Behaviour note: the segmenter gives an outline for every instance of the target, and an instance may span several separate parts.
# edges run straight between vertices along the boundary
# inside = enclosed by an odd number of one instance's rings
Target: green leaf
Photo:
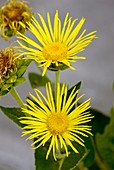
[[[94,117],[95,118],[91,119],[93,120],[88,123],[91,127],[92,125],[92,133],[94,136],[95,139],[95,134],[99,132],[99,133],[103,133],[105,126],[109,123],[110,119],[108,116],[97,110],[92,108],[90,108],[89,111]]]
[[[25,116],[23,112],[22,112],[20,108],[8,108],[1,106],[0,107],[0,108],[5,115],[19,126],[22,127],[24,127],[24,125],[20,123],[19,118],[23,116]]]
[[[69,146],[68,149],[70,153],[69,157],[64,159],[66,160],[63,163],[62,170],[68,170],[72,169],[74,170],[78,168],[76,167],[80,167],[83,162],[84,167],[88,167],[93,163],[95,156],[95,151],[93,142],[92,137],[89,136],[89,137],[84,138],[83,136],[83,138],[85,142],[84,145],[85,143],[85,148],[79,145],[78,143],[74,142],[73,143],[74,146],[79,152],[77,155]]]
[[[73,86],[68,90],[68,97],[74,88],[75,88],[75,91],[79,90],[81,88],[81,84],[82,82],[81,81],[79,82]],[[76,94],[76,96],[77,96],[77,95]]]
[[[89,170],[101,170],[100,167],[99,168],[96,162],[94,162],[89,168]],[[88,169],[87,168],[87,170],[88,170]]]
[[[103,134],[97,134],[96,137],[96,143],[98,151],[100,154],[100,155],[105,162],[108,166],[110,170],[114,170],[114,108],[112,108],[110,116],[110,121],[108,125],[106,127]]]
[[[18,70],[16,73],[16,74],[19,79],[22,75],[23,77],[23,75],[27,69],[27,68],[31,62],[33,60],[23,60],[22,63],[20,63]]]
[[[29,73],[29,80],[32,87],[33,88],[41,87],[46,85],[46,83],[50,81],[46,76],[42,76],[38,74],[34,73]]]
[[[9,90],[3,90],[5,91],[0,91],[0,96],[7,95],[5,94],[9,93]]]
[[[19,70],[18,70],[16,75],[18,76],[16,77],[21,77],[25,72],[27,68],[27,66],[21,66]]]
[[[16,74],[18,78],[22,76],[23,76],[23,75],[27,69],[27,68],[31,62],[33,60],[25,60],[27,61],[24,60],[19,67],[17,73]]]
[[[89,167],[94,161],[95,155],[95,151],[93,139],[90,135],[90,137],[85,138],[85,142],[86,150],[87,154],[83,161],[84,161],[84,165],[87,167]]]
[[[48,160],[46,160],[46,154],[48,149],[46,149],[50,146],[49,145],[47,142],[43,148],[43,146],[35,150],[35,165],[36,169],[34,170],[58,170],[59,164],[59,162],[54,160],[52,152],[50,154]]]
[[[46,154],[49,146],[49,142],[48,142],[45,144],[46,145],[35,150],[35,162],[36,170],[59,170],[61,164],[62,166],[61,170],[70,170],[71,168],[75,168],[76,166],[77,163],[78,165],[79,160],[83,158],[86,152],[84,147],[81,146],[75,142],[73,142],[74,147],[76,147],[79,152],[77,155],[72,149],[68,145],[69,155],[68,157],[65,157],[61,159],[57,159],[57,161],[55,161],[53,157],[52,150],[47,160],[46,159]]]
[[[78,165],[80,162],[81,161],[85,158],[86,154],[86,152],[85,148],[78,144],[79,143],[73,142],[72,142],[74,147],[78,150],[79,153],[76,154],[72,149],[72,148],[68,146],[69,153],[70,153],[68,157],[66,157],[64,161],[61,169],[64,170],[72,170],[70,169],[76,170]]]
[[[92,119],[93,120],[89,122],[88,125],[92,126],[92,131],[93,137],[92,137],[85,139],[85,143],[87,150],[88,153],[84,160],[84,164],[86,167],[90,167],[88,168],[92,170],[95,169],[95,170],[97,169],[99,170],[96,163],[94,162],[95,154],[96,141],[95,140],[96,135],[99,131],[99,133],[103,133],[105,127],[109,122],[110,118],[109,117],[105,115],[101,112],[95,109],[91,108],[90,107],[89,112],[95,117]]]

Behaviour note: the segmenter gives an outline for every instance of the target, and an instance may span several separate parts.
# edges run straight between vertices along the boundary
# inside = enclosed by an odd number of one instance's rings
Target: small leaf
[[[21,66],[21,68],[17,71],[16,75],[18,76],[16,77],[21,77],[23,75],[27,68],[27,66]]]
[[[1,106],[0,107],[0,108],[5,115],[19,126],[22,127],[24,127],[24,125],[20,123],[19,118],[23,116],[25,116],[23,112],[22,112],[20,108],[8,108]]]
[[[18,78],[14,84],[14,86],[17,86],[21,84],[27,80],[23,77],[20,78]]]
[[[8,83],[10,84],[6,84],[2,86],[1,91],[8,90],[11,86],[12,88],[12,84]]]
[[[103,134],[97,134],[96,137],[96,142],[97,148],[100,154],[100,155],[105,162],[105,164],[106,162],[110,170],[114,170],[114,108],[112,108],[111,112],[110,121],[108,125],[106,127]]]
[[[18,76],[14,75],[13,76],[9,78],[6,82],[7,83],[14,83],[16,81],[17,77]]]
[[[27,68],[31,62],[33,60],[25,60],[27,61],[23,60],[23,63],[22,61],[21,65],[18,70],[16,74],[18,78],[22,76],[23,76],[23,75],[27,69]]]
[[[42,76],[38,74],[34,73],[29,73],[29,80],[32,87],[33,88],[41,87],[46,85],[46,83],[50,81],[46,76]]]
[[[3,90],[5,91],[0,91],[0,96],[7,95],[5,94],[9,93],[9,90]]]

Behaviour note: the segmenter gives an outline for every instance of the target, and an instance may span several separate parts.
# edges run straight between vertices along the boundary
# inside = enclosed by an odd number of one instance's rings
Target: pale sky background
[[[85,99],[91,96],[91,105],[96,108],[102,111],[106,114],[108,114],[112,105],[113,99],[113,95],[112,84],[114,81],[114,0],[46,0],[48,1],[40,0],[30,0],[30,5],[35,13],[39,12],[46,18],[46,12],[50,12],[53,16],[57,8],[59,11],[59,15],[62,21],[68,11],[72,17],[81,19],[82,15],[87,19],[83,28],[87,28],[87,32],[97,30],[97,35],[99,38],[94,40],[90,46],[86,48],[86,50],[82,53],[88,58],[84,61],[78,61],[73,64],[77,69],[77,71],[73,71],[69,69],[61,73],[61,82],[67,82],[71,86],[77,83],[78,81],[83,80],[81,92],[80,94],[85,93]],[[13,123],[9,120],[0,112],[0,165],[0,170],[34,170],[33,151],[30,150],[30,142],[25,142],[25,138],[21,138],[21,130]],[[27,82],[16,88],[24,102],[29,91],[33,92],[30,86],[29,82]],[[18,106],[10,94],[9,94],[0,99],[0,105],[7,106]],[[37,72],[38,69],[36,68],[35,64],[32,63],[29,67],[25,75],[27,77],[28,72]],[[0,39],[0,48],[7,47],[9,44],[5,42],[1,37]],[[54,73],[49,72],[48,74],[54,81]],[[0,0],[0,7],[5,3],[5,0]],[[13,41],[16,39],[12,38],[11,40]]]

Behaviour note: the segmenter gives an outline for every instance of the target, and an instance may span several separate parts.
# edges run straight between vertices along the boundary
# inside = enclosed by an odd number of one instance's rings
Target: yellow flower
[[[26,5],[24,1],[14,0],[9,0],[9,2],[5,4],[5,5],[0,8],[0,32],[2,36],[2,37],[7,38],[16,34],[17,30],[18,31],[22,33],[24,33],[26,29],[26,28],[25,26],[25,28],[21,26],[21,22],[22,23],[26,26],[26,23],[28,21],[30,21],[32,13],[31,12],[30,8]]]
[[[26,53],[28,59],[32,59],[39,63],[41,63],[41,66],[44,66],[43,75],[44,75],[48,67],[48,69],[49,69],[53,67],[55,68],[61,66],[62,64],[72,69],[76,69],[71,66],[70,62],[74,62],[78,59],[85,59],[85,57],[83,56],[77,56],[78,53],[84,51],[85,47],[89,45],[96,36],[96,31],[91,32],[85,35],[86,29],[83,30],[81,34],[79,34],[80,31],[85,21],[85,18],[82,18],[76,26],[75,25],[78,19],[72,20],[72,17],[69,18],[69,13],[66,14],[63,25],[58,15],[58,11],[56,11],[54,18],[54,23],[52,27],[52,25],[50,15],[51,14],[47,13],[47,24],[45,21],[42,16],[38,13],[39,18],[41,22],[37,21],[33,16],[32,19],[32,23],[28,23],[28,28],[31,33],[36,37],[36,42],[33,40],[24,35],[19,33],[19,36],[17,37],[32,46],[33,47],[27,47],[19,41],[18,42],[20,45],[24,50],[23,52],[21,49],[22,55]],[[24,51],[27,50],[26,52]]]
[[[58,82],[57,89],[56,103],[54,100],[51,84],[47,82],[46,87],[46,91],[47,97],[44,96],[41,91],[36,89],[35,91],[37,97],[34,97],[31,93],[32,100],[28,99],[27,100],[28,105],[26,103],[27,108],[22,108],[23,112],[28,114],[27,118],[22,116],[20,122],[26,126],[22,129],[25,130],[22,135],[23,136],[30,134],[32,134],[26,139],[28,140],[36,138],[38,139],[30,145],[32,146],[36,143],[36,147],[32,148],[35,149],[41,146],[44,146],[47,141],[49,142],[50,140],[50,144],[47,153],[46,158],[47,160],[50,153],[52,149],[53,150],[53,154],[55,161],[57,157],[56,152],[59,148],[64,149],[67,157],[69,154],[67,146],[69,145],[74,151],[76,153],[78,153],[77,149],[73,146],[72,142],[74,141],[78,143],[83,146],[84,146],[84,141],[80,136],[80,135],[88,137],[87,133],[91,135],[90,129],[91,131],[91,127],[84,123],[90,122],[93,117],[87,110],[90,108],[90,99],[88,99],[84,102],[78,106],[72,111],[71,110],[72,106],[78,102],[82,97],[83,95],[79,97],[74,101],[75,98],[78,92],[74,88],[71,93],[68,99],[67,98],[67,85],[63,84],[60,90],[60,85]],[[34,99],[35,103],[33,101]]]

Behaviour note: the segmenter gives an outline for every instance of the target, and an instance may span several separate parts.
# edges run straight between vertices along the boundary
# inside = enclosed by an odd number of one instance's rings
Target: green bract
[[[6,48],[1,50],[0,53],[0,96],[4,95],[8,93],[12,87],[16,86],[24,82],[25,81],[25,77],[24,79],[23,75],[27,68],[30,62],[30,61],[23,60],[22,58],[17,58],[19,54],[15,52],[14,48],[10,47],[8,47]]]

